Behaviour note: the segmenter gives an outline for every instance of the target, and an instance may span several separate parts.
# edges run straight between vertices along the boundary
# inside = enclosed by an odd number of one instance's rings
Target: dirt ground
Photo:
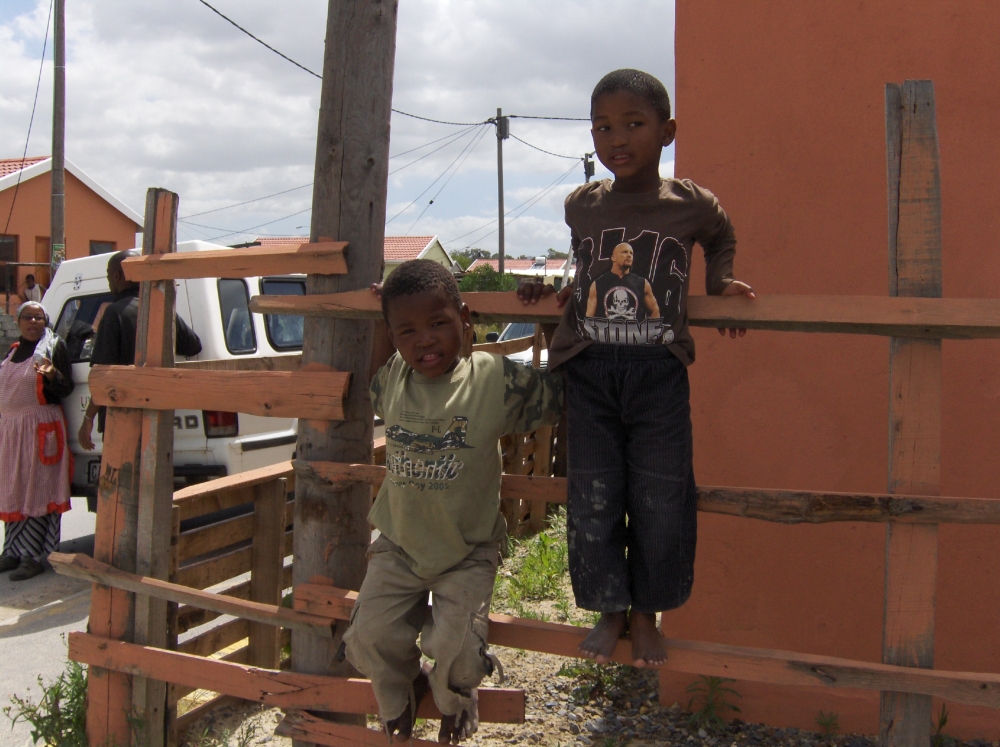
[[[507,678],[503,686],[524,689],[526,697],[526,719],[523,725],[483,724],[467,745],[489,747],[523,744],[568,747],[667,746],[700,747],[876,747],[876,737],[840,733],[834,713],[827,719],[825,732],[775,728],[731,719],[739,713],[727,708],[727,704],[739,705],[739,696],[719,688],[739,689],[738,683],[692,678],[693,683],[703,690],[708,686],[717,692],[709,704],[704,694],[695,693],[690,714],[687,702],[666,707],[659,705],[657,673],[614,664],[602,667],[591,662],[497,647]],[[499,575],[492,609],[508,614],[589,625],[594,617],[574,607],[566,570],[564,521],[556,514],[551,528],[541,535],[515,544]],[[289,739],[274,736],[274,727],[282,715],[278,709],[226,706],[198,721],[188,732],[185,743],[191,747],[250,747],[254,745],[292,746]],[[933,741],[933,747],[1000,747],[1000,742],[972,741],[963,743],[948,736],[946,727]],[[415,736],[436,742],[438,722],[418,720]],[[371,718],[369,728],[379,728],[375,719]],[[497,686],[495,681],[486,681],[482,687]]]

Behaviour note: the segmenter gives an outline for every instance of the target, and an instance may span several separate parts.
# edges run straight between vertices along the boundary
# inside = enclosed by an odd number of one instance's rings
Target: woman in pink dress
[[[66,420],[59,401],[73,390],[68,352],[64,344],[48,327],[48,316],[40,304],[30,301],[19,306],[17,313],[20,337],[0,365],[0,475],[0,518],[5,524],[3,552],[0,556],[0,572],[15,570],[10,580],[20,581],[39,575],[44,571],[43,561],[48,554],[58,549],[60,540],[61,514],[70,509],[71,456],[66,440]]]

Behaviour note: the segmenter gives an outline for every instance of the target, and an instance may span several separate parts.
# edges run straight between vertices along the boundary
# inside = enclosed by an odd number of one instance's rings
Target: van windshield
[[[535,329],[535,323],[519,322],[521,323],[511,323],[502,333],[499,340],[504,341],[523,338],[534,335]]]
[[[304,318],[300,316],[279,314],[264,314],[267,337],[273,349],[282,351],[300,349],[303,345]],[[266,295],[284,295],[305,296],[305,279],[285,278],[262,278],[261,283],[261,294]]]
[[[96,332],[106,308],[114,301],[114,296],[109,292],[91,295],[71,298],[64,305],[61,311],[54,331],[66,344],[72,362],[90,361]]]

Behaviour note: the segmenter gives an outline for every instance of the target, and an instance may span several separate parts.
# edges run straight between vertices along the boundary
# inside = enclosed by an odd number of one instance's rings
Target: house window
[[[18,236],[14,235],[0,234],[0,262],[18,262]],[[17,289],[17,270],[16,266],[10,265],[5,265],[0,268],[0,285],[3,293],[16,293]]]
[[[102,241],[90,241],[90,255],[93,256],[103,254],[112,253],[116,251],[116,242]]]

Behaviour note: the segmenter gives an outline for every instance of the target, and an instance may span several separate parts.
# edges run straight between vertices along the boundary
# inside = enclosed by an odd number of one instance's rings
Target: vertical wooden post
[[[532,472],[533,476],[549,476],[551,472],[552,427],[543,427],[537,428],[534,434],[535,448]],[[533,502],[529,505],[528,526],[528,533],[537,533],[544,530],[547,510],[547,504],[543,502]],[[545,338],[540,324],[536,324],[533,343],[532,366],[537,370],[541,363],[541,351],[546,347]]]
[[[142,416],[142,442],[137,536],[136,574],[164,580],[169,579],[171,534],[165,530],[171,525],[173,485],[173,410],[144,410]],[[141,282],[137,325],[135,366],[140,367],[174,367],[174,336],[175,285],[173,280]],[[142,255],[171,253],[176,251],[176,229],[179,198],[175,193],[151,187],[147,193]],[[148,747],[163,747],[166,742],[166,683],[135,675],[133,679],[133,706],[142,728],[142,743]],[[168,644],[168,602],[139,594],[135,601],[135,643],[163,648]]]
[[[307,293],[327,293],[364,288],[382,277],[390,120],[397,16],[397,0],[359,0],[349,3],[329,0],[316,158],[310,239],[327,236],[348,242],[346,276],[308,275]],[[302,370],[335,370],[352,373],[351,388],[344,402],[345,421],[331,422],[299,419],[298,459],[372,463],[373,416],[368,393],[368,374],[375,327],[371,321],[309,318],[305,320]],[[296,485],[293,581],[297,585],[316,575],[327,576],[340,588],[358,589],[366,571],[365,555],[371,537],[367,517],[371,504],[371,489],[366,483],[335,491],[299,473]],[[296,631],[293,635],[292,670],[345,676],[352,672],[347,664],[333,662],[347,625],[338,623],[333,641]],[[364,717],[349,716],[350,722],[364,724]]]
[[[177,544],[180,532],[180,508],[176,505],[172,505],[171,516],[170,561],[168,580],[175,583],[179,565],[178,548]],[[166,740],[168,747],[178,747],[180,735],[177,730],[177,712],[176,704],[168,696],[166,710]],[[177,650],[178,638],[177,625],[178,619],[177,614],[178,604],[171,601],[168,605],[167,616],[168,629],[167,640],[167,648],[171,650]],[[170,689],[169,684],[166,691],[169,696]]]
[[[122,570],[134,573],[136,568],[136,531],[138,512],[142,410],[107,408],[99,484],[94,558]],[[118,744],[129,745],[131,738],[128,716],[132,701],[130,678],[126,674],[90,667],[88,682],[87,734],[90,745]],[[128,592],[95,583],[92,591],[89,629],[93,635],[120,640],[131,640],[134,626],[134,596]]]
[[[254,518],[251,563],[250,600],[273,605],[281,604],[282,578],[282,569],[284,558],[286,487],[285,478],[254,487]],[[255,666],[273,669],[278,668],[280,652],[279,640],[280,628],[256,622],[249,622],[248,664]]]
[[[941,221],[939,157],[932,81],[906,81],[902,86],[886,85],[888,201],[889,214],[890,296],[941,297]],[[890,337],[889,492],[936,496],[940,494],[941,418],[941,341]],[[933,668],[935,600],[938,542],[936,525],[889,524],[887,530],[883,663],[926,668]],[[881,695],[880,741],[883,747],[911,747],[930,744],[932,697],[884,691]]]

